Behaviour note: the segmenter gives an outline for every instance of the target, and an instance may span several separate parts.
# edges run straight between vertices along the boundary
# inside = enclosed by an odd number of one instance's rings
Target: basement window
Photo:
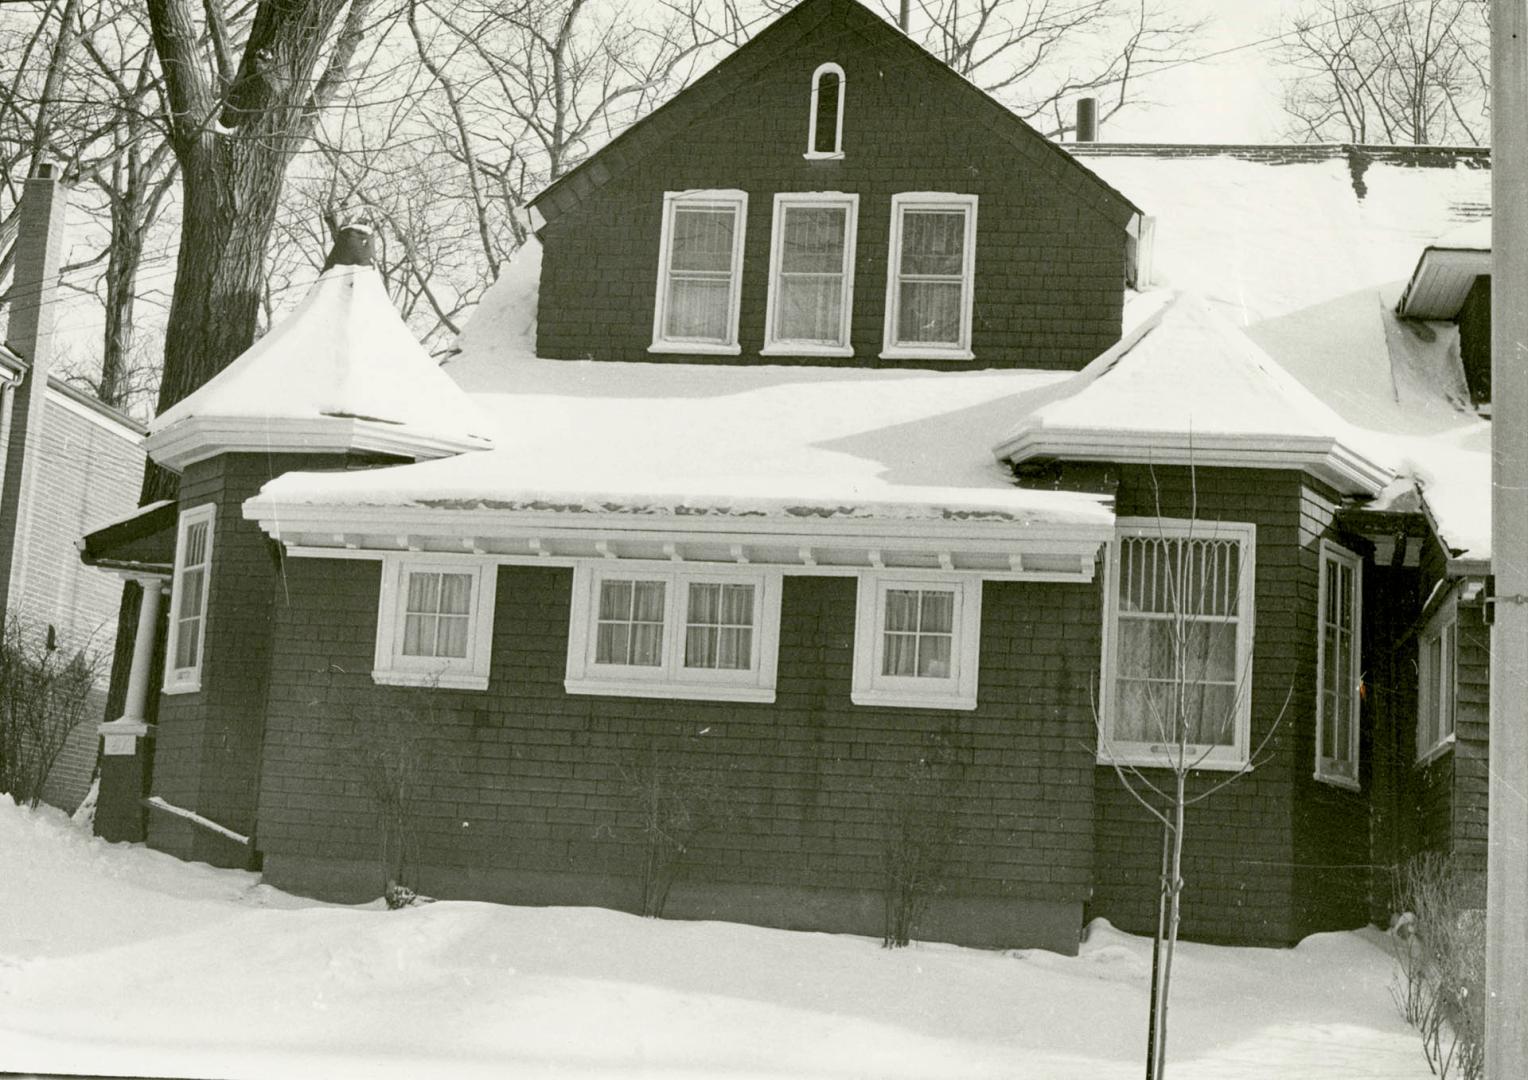
[[[1430,620],[1419,639],[1417,734],[1416,738],[1417,760],[1422,763],[1435,759],[1452,747],[1455,741],[1455,718],[1457,655],[1457,621],[1455,604],[1451,601]]]
[[[378,684],[481,690],[488,688],[496,579],[496,565],[478,560],[387,558],[383,560],[373,678]]]
[[[851,697],[855,704],[921,708],[970,709],[976,708],[980,629],[981,583],[979,578],[958,579],[887,573],[862,574],[858,588],[854,670]]]
[[[575,566],[565,688],[571,693],[617,696],[771,702],[775,697],[781,576],[770,571],[631,568],[581,562]]]
[[[974,195],[930,192],[897,194],[892,197],[891,234],[883,352],[883,359],[926,359],[971,360],[972,299],[974,291],[974,254],[978,197]]]
[[[819,66],[813,73],[810,100],[808,148],[804,156],[810,160],[843,159],[842,139],[845,95],[845,77],[843,69],[836,63],[829,62]]]
[[[1316,779],[1358,791],[1360,691],[1360,564],[1357,556],[1324,540],[1321,544],[1321,576],[1318,590],[1317,725]]]
[[[1099,760],[1159,767],[1177,759],[1181,737],[1189,764],[1206,769],[1240,769],[1249,760],[1255,525],[1168,519],[1120,519],[1111,551],[1105,613],[1105,668],[1100,689],[1102,720]]]
[[[178,521],[176,550],[172,584],[172,603],[167,642],[164,692],[170,694],[200,691],[208,605],[209,579],[216,504],[206,504],[182,513]]]
[[[747,194],[739,190],[666,192],[664,200],[652,352],[739,355],[738,325]]]

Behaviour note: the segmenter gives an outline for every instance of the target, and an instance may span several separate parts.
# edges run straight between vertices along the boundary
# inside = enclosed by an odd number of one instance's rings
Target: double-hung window
[[[971,349],[972,304],[974,281],[977,195],[930,193],[901,193],[892,197],[891,230],[883,358],[973,360]]]
[[[834,193],[781,193],[775,197],[764,354],[853,356],[850,334],[858,195]]]
[[[851,699],[858,704],[933,708],[972,709],[976,708],[980,628],[981,580],[870,573],[861,576],[858,589],[855,654]]]
[[[208,590],[212,553],[215,506],[208,504],[183,512],[178,523],[164,689],[166,693],[188,693],[200,690],[208,604]]]
[[[489,677],[492,627],[495,603],[496,567],[490,563],[460,559],[431,560],[428,555],[415,558],[391,557],[383,560],[373,680],[384,684],[466,689],[487,689]]]
[[[1249,745],[1255,527],[1251,525],[1164,519],[1120,519],[1110,565],[1106,621],[1101,760],[1161,766],[1180,755],[1203,768],[1241,768],[1248,761]]]
[[[609,567],[592,562],[575,567],[566,685],[568,692],[605,695],[755,701],[774,700],[781,582],[777,572],[689,569]]]
[[[1418,761],[1428,761],[1443,754],[1455,742],[1455,712],[1457,657],[1457,620],[1455,604],[1451,601],[1430,620],[1419,639],[1417,736],[1416,747]]]
[[[664,200],[652,352],[739,354],[738,324],[747,194],[739,190],[668,192]]]
[[[1357,556],[1323,540],[1320,551],[1321,575],[1318,591],[1318,672],[1316,778],[1343,787],[1358,789],[1359,732],[1360,578],[1360,564]]]

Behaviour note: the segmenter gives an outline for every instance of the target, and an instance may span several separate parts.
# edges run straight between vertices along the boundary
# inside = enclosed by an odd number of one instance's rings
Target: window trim
[[[664,193],[652,341],[648,351],[652,353],[708,355],[738,355],[742,352],[739,340],[740,304],[748,202],[747,192],[736,189],[699,189]],[[728,312],[729,338],[725,342],[664,338],[669,290],[670,261],[674,218],[677,210],[693,207],[726,208],[733,210],[736,225],[730,272],[731,285]]]
[[[1348,734],[1348,748],[1352,771],[1350,776],[1338,760],[1324,757],[1322,752],[1326,724],[1324,679],[1326,668],[1326,613],[1328,600],[1327,569],[1331,563],[1351,570],[1353,583],[1351,619],[1352,623],[1352,661],[1356,678],[1361,660],[1362,638],[1362,560],[1354,553],[1323,538],[1319,545],[1319,569],[1317,615],[1317,637],[1315,759],[1314,779],[1354,791],[1359,791],[1361,699],[1356,687],[1353,692]]]
[[[979,199],[977,195],[945,192],[904,192],[892,195],[887,285],[881,359],[919,359],[974,360],[975,356],[971,348],[975,280],[974,273],[977,220]],[[959,341],[953,344],[922,343],[900,344],[896,338],[900,303],[899,272],[903,234],[903,215],[908,210],[948,210],[952,208],[965,208],[966,216],[962,274],[962,306]]]
[[[809,110],[809,127],[806,153],[802,156],[808,160],[840,160],[844,159],[843,142],[843,126],[847,81],[843,68],[835,62],[825,62],[817,67],[812,74]],[[838,75],[839,84],[833,151],[820,151],[816,150],[817,142],[818,109],[821,81],[823,76],[830,73]]]
[[[852,324],[857,225],[859,198],[857,193],[829,192],[782,192],[775,195],[773,213],[764,342],[760,355],[851,357],[855,354],[852,343]],[[800,340],[775,338],[775,319],[783,254],[781,241],[786,209],[793,207],[819,207],[846,208],[846,216],[840,327],[841,345],[828,345]]]
[[[1167,748],[1155,743],[1115,740],[1116,674],[1118,663],[1118,598],[1121,540],[1128,537],[1235,539],[1241,544],[1237,631],[1237,686],[1241,687],[1231,746],[1213,748],[1196,768],[1206,771],[1236,771],[1246,768],[1250,758],[1251,701],[1254,688],[1254,646],[1256,611],[1256,526],[1252,523],[1123,516],[1116,521],[1115,535],[1108,545],[1103,612],[1101,672],[1099,694],[1101,716],[1097,763],[1157,767],[1168,767]]]
[[[717,566],[671,567],[623,564],[616,560],[579,560],[574,566],[564,687],[569,694],[770,703],[776,698],[782,575],[778,570]],[[685,668],[682,661],[687,616],[679,597],[687,598],[690,583],[750,584],[755,587],[753,635],[753,667],[746,670]],[[594,655],[600,586],[607,579],[665,581],[663,645],[663,664],[653,667],[595,664]]]
[[[914,572],[882,571],[861,573],[858,579],[851,701],[857,705],[939,709],[974,710],[977,706],[981,626],[982,578],[970,575],[956,576]],[[885,594],[889,589],[909,587],[955,591],[955,609],[952,620],[953,638],[951,645],[952,674],[948,679],[882,675],[884,656]]]
[[[212,502],[181,511],[177,524],[176,544],[170,591],[169,618],[162,689],[167,695],[200,692],[205,653],[217,505]],[[200,609],[198,618],[196,664],[185,668],[173,667],[179,644],[179,626],[178,603],[182,592],[185,569],[186,534],[191,526],[200,523],[206,524],[206,552],[201,565],[204,569]]]
[[[497,563],[485,560],[443,558],[426,553],[383,557],[381,571],[376,638],[372,679],[379,685],[436,687],[444,689],[487,690],[491,668],[492,638],[496,603]],[[414,572],[472,574],[466,658],[405,656],[402,652],[407,594],[404,575]]]
[[[1417,765],[1425,765],[1445,755],[1455,746],[1457,738],[1458,635],[1457,601],[1451,596],[1430,618],[1417,638],[1418,648],[1417,667],[1418,671],[1416,717],[1415,760]],[[1427,720],[1424,695],[1429,679],[1441,680],[1443,671],[1430,672],[1425,650],[1428,644],[1434,641],[1445,642],[1452,647],[1452,662],[1446,666],[1450,677],[1447,685],[1448,697],[1443,698],[1443,686],[1439,687],[1440,708],[1447,704],[1448,732],[1424,741],[1423,723]],[[1442,732],[1441,716],[1436,727]]]

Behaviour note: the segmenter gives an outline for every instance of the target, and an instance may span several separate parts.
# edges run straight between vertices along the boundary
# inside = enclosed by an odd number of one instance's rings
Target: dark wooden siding
[[[760,42],[767,52],[740,58],[739,68],[677,100],[654,127],[632,133],[642,152],[633,165],[609,173],[598,158],[579,178],[585,190],[578,201],[544,228],[537,350],[548,358],[639,361],[670,359],[715,363],[790,363],[791,358],[757,356],[763,344],[773,198],[779,192],[841,191],[860,195],[851,336],[855,357],[803,362],[863,366],[1080,368],[1120,336],[1126,237],[1118,200],[1112,218],[1098,207],[1104,190],[1036,134],[1003,135],[1018,124],[937,64],[918,54],[854,4],[821,4],[815,26],[787,47]],[[979,195],[973,323],[974,362],[881,360],[892,194],[918,191],[944,191]],[[739,357],[655,357],[650,355],[664,192],[688,189],[744,189],[749,195],[742,283]],[[845,69],[844,159],[805,161],[811,73],[828,60]]]
[[[378,687],[371,679],[379,574],[377,563],[289,560],[285,593],[278,599],[260,809],[261,841],[269,867],[288,857],[375,867],[378,833],[357,765],[381,715],[404,716],[426,732],[433,772],[422,808],[425,889],[524,901],[549,874],[581,875],[575,884],[533,894],[540,902],[636,904],[641,817],[623,773],[645,750],[716,776],[740,815],[736,824],[700,837],[675,896],[700,883],[762,889],[801,888],[879,892],[891,802],[921,759],[944,765],[957,826],[948,875],[949,893],[1008,902],[1039,900],[1073,904],[1073,942],[1093,873],[1093,775],[1091,696],[1099,656],[1099,589],[1082,585],[989,582],[984,586],[980,704],[974,712],[856,707],[849,700],[855,618],[855,581],[836,577],[787,577],[784,584],[777,701],[771,705],[567,695],[563,687],[572,571],[508,566],[499,571],[490,689],[479,693]],[[475,885],[451,885],[469,870],[484,877]]]
[[[1460,329],[1460,349],[1466,381],[1472,401],[1479,404],[1491,401],[1491,275],[1477,277],[1456,319]]]

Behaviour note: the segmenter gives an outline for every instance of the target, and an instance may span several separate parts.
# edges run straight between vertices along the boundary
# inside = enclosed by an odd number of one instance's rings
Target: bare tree
[[[1051,138],[1073,131],[1069,107],[1076,97],[1088,94],[1100,95],[1099,121],[1104,121],[1140,99],[1138,79],[1155,67],[1182,61],[1203,23],[1176,15],[1154,0],[917,0],[911,32],[924,46],[959,73],[997,97]]]
[[[1489,33],[1485,0],[1316,0],[1297,15],[1277,56],[1287,66],[1284,105],[1292,137],[1302,140],[1425,145],[1458,144],[1478,145],[1488,136],[1489,80]]]

